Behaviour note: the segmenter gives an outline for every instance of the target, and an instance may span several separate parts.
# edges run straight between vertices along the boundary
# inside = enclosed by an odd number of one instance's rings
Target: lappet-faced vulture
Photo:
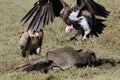
[[[36,2],[29,12],[25,15],[21,21],[22,25],[24,25],[28,20],[32,20],[31,21],[28,27],[28,31],[30,29],[39,31],[39,30],[47,25],[49,25],[49,23],[54,22],[54,18],[56,17],[60,17],[64,20],[62,21],[65,21],[68,25],[70,20],[68,17],[71,12],[75,10],[74,9],[80,10],[79,11],[79,16],[81,13],[81,11],[86,10],[93,16],[92,18],[94,19],[91,20],[96,20],[94,18],[95,18],[95,14],[96,15],[103,17],[107,17],[109,14],[109,12],[101,5],[97,3],[93,0],[76,0],[76,7],[78,8],[73,8],[73,7],[71,8],[65,1],[61,0],[40,0]],[[92,21],[94,22],[96,21]],[[30,19],[31,18],[33,19]]]

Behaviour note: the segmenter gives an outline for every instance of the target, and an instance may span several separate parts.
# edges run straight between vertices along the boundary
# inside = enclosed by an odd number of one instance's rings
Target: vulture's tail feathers
[[[106,25],[102,23],[106,20],[100,19],[96,19],[96,25],[93,25],[92,28],[91,35],[96,35],[94,36],[99,37],[100,34],[102,34],[102,32],[106,26],[104,26]]]

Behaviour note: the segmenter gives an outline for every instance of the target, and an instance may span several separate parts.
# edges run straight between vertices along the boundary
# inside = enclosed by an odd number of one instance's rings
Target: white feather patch
[[[42,48],[38,47],[36,50],[37,54],[41,53],[40,52],[40,49]]]
[[[79,21],[79,23],[84,30],[85,31],[89,29],[90,29],[87,19],[86,20],[85,16],[81,16],[80,18],[82,19]]]
[[[80,19],[77,17],[79,13],[79,10],[76,11],[74,11],[69,15],[69,19],[74,21],[78,21]]]

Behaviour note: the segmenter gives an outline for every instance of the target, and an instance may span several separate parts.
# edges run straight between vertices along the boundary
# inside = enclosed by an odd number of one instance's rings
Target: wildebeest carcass
[[[96,56],[94,52],[88,49],[84,49],[76,50],[71,47],[63,47],[65,48],[60,48],[50,51],[48,51],[46,55],[42,57],[35,59],[32,60],[24,64],[22,64],[16,67],[16,69],[19,69],[25,71],[37,71],[48,72],[50,70],[57,71],[61,71],[61,70],[63,71],[70,68],[74,66],[78,67],[87,66],[85,65],[90,65],[96,61]]]
[[[42,44],[43,37],[44,33],[43,35],[43,30],[42,29],[39,31],[34,31],[28,30],[30,31],[24,31],[21,36],[19,43],[20,47],[22,51],[22,56],[25,57],[26,57],[26,53],[34,54],[32,53],[39,54],[40,53]]]

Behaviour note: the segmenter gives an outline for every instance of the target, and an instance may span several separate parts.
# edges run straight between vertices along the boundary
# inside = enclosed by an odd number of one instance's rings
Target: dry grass
[[[20,21],[22,18],[31,7],[36,0],[28,0],[30,1],[24,0],[1,0],[0,3],[0,33],[0,80],[120,80],[120,64],[116,65],[117,66],[112,67],[108,65],[104,65],[103,67],[89,67],[77,69],[76,68],[72,68],[69,70],[64,71],[66,72],[54,72],[50,71],[48,74],[44,74],[39,72],[32,72],[30,73],[18,71],[13,70],[13,66],[14,66],[21,63],[40,56],[36,55],[30,56],[29,57],[24,59],[21,57],[21,53],[18,44],[19,37],[21,33],[21,31],[25,29],[27,25],[25,25],[25,28],[21,26]],[[97,37],[90,37],[89,40],[83,43],[81,41],[81,37],[82,36],[78,37],[79,41],[66,42],[73,34],[74,32],[68,36],[66,38],[64,29],[66,25],[64,24],[60,18],[56,18],[55,23],[50,25],[44,31],[45,35],[43,43],[41,55],[45,55],[45,53],[49,50],[51,50],[60,47],[67,46],[71,46],[77,49],[84,48],[88,48],[96,52],[98,58],[102,58],[113,59],[117,61],[120,60],[120,6],[120,0],[95,0],[103,5],[111,12],[109,17],[108,17],[104,23],[105,23],[107,27],[105,29],[98,39]],[[75,3],[75,0],[65,0],[66,2],[71,3],[71,2]]]

